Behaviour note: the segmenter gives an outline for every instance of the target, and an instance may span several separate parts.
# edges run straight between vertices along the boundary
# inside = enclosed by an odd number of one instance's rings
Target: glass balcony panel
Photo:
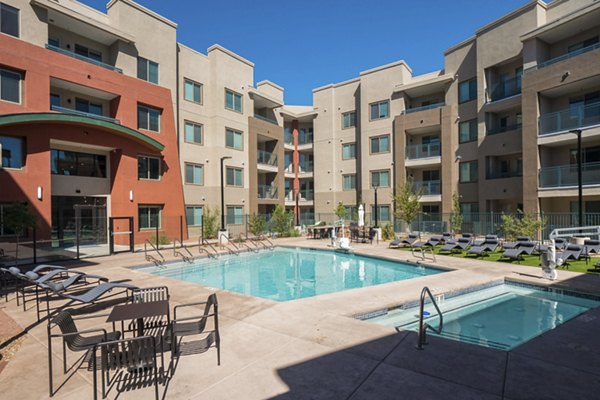
[[[445,106],[445,102],[438,102],[440,103],[436,103],[418,107],[413,108],[409,108],[401,111],[401,115],[422,111],[426,110],[433,109]]]
[[[544,188],[575,187],[578,185],[578,168],[577,164],[571,164],[562,166],[544,167],[539,170],[539,187]],[[582,166],[582,185],[593,185],[600,184],[600,162],[596,162],[592,163],[584,163]]]
[[[75,115],[81,116],[88,117],[118,124],[120,124],[119,120],[109,117],[107,117],[93,113],[86,112],[80,111],[73,109],[52,105],[51,110],[56,112]]]
[[[503,80],[497,84],[493,85],[490,95],[491,101],[497,101],[509,97],[514,96],[521,93],[521,83],[522,79],[520,75],[518,75],[511,78]]]
[[[441,144],[438,142],[435,143],[410,145],[406,147],[405,158],[410,160],[417,159],[437,157],[441,155]]]
[[[277,187],[272,184],[270,185],[258,185],[258,198],[261,199],[277,199],[278,197],[278,192]]]
[[[557,63],[563,61],[567,60],[597,49],[600,48],[600,42],[574,51],[572,51],[544,62],[540,63],[535,66],[528,68],[524,71],[525,73],[537,70]]]
[[[439,180],[432,180],[430,181],[418,181],[414,182],[415,190],[421,190],[421,194],[426,196],[429,195],[441,195],[441,184]]]
[[[577,107],[573,107],[556,112],[541,115],[539,118],[539,134],[542,135],[565,131],[596,125],[600,124],[600,101],[583,106]]]
[[[57,52],[70,57],[83,61],[114,71],[122,74],[122,69],[116,67],[109,64],[104,63],[92,58],[82,55],[54,46],[50,44],[46,44],[46,48],[53,51]]]
[[[277,155],[273,153],[262,150],[258,150],[257,153],[257,163],[259,164],[263,164],[272,166],[276,166],[278,165],[277,160]]]

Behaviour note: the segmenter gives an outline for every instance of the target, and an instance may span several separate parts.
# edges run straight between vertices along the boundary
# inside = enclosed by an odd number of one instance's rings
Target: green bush
[[[250,217],[249,225],[248,228],[251,233],[255,236],[259,236],[264,233],[266,226],[266,221],[264,217],[255,213],[253,213]]]
[[[293,221],[294,223],[294,216],[293,212],[286,212],[284,208],[280,205],[277,205],[273,213],[271,221],[271,227],[272,231],[276,232],[280,237],[287,236],[291,236],[293,231],[295,231]]]
[[[382,239],[385,241],[389,240],[393,240],[395,237],[395,233],[393,225],[390,223],[388,223],[382,227]]]
[[[216,238],[219,227],[219,215],[220,217],[219,209],[215,209],[213,212],[208,206],[203,209],[203,234],[205,239],[209,239]]]
[[[158,239],[159,246],[160,245],[167,245],[171,243],[171,240],[164,234],[159,234]],[[157,240],[156,239],[156,235],[154,235],[149,239],[152,244],[156,244]]]
[[[503,232],[506,239],[513,240],[518,236],[526,236],[535,238],[545,224],[545,219],[539,219],[534,213],[527,213],[519,217],[512,215],[502,215],[501,229]]]

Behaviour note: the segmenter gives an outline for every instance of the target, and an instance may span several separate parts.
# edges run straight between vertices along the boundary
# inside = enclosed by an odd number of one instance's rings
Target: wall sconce
[[[129,193],[129,201],[131,201],[132,202],[134,198],[134,194],[133,190],[130,190]]]
[[[38,200],[42,200],[43,198],[43,188],[42,186],[38,186],[37,189],[37,198]]]

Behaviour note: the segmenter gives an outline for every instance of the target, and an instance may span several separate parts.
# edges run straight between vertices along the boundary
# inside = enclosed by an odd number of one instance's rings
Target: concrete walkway
[[[416,335],[349,318],[355,315],[383,309],[417,299],[422,288],[426,285],[441,293],[505,278],[542,284],[550,283],[539,278],[540,269],[504,263],[494,263],[438,256],[434,265],[452,269],[452,272],[281,303],[220,290],[219,296],[222,349],[222,366],[216,367],[216,351],[181,358],[175,374],[166,387],[161,386],[161,396],[170,399],[506,399],[597,399],[600,392],[600,347],[597,342],[600,331],[600,309],[593,310],[508,352],[431,337],[429,346],[421,352],[415,349]],[[5,399],[42,399],[48,397],[47,339],[45,323],[35,324],[35,310],[23,311],[12,301],[0,304],[3,310],[29,333],[22,347],[0,375],[0,392]],[[143,254],[125,254],[106,258],[91,259],[77,266],[80,270],[104,275],[113,280],[128,280],[139,286],[168,284],[174,304],[204,300],[211,290],[198,285],[151,275],[127,268],[144,263]],[[58,399],[92,399],[91,373],[82,368],[66,381],[54,397]],[[600,294],[600,277],[561,271],[553,286]],[[387,243],[354,245],[357,252],[386,258],[417,261],[410,252],[387,249]],[[327,247],[326,241],[297,238],[278,240],[280,245]],[[65,378],[60,372],[62,354],[58,340],[54,346],[55,378],[60,384]],[[120,398],[152,398],[151,387],[120,394]],[[105,317],[95,322],[87,319],[77,326],[85,328],[104,321]],[[69,362],[75,361],[76,356],[69,354]]]

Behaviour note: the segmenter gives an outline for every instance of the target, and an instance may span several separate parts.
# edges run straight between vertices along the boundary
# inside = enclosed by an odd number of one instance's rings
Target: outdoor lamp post
[[[577,164],[578,172],[577,170],[578,180],[578,221],[580,227],[584,226],[583,217],[583,210],[582,175],[582,129],[574,129],[569,131],[569,132],[577,135]]]
[[[225,216],[224,195],[224,160],[233,158],[229,156],[224,156],[220,158],[220,163],[221,185],[221,231],[224,232],[225,230]]]
[[[375,228],[379,227],[378,226],[378,192],[377,194],[378,185],[373,185],[374,193],[374,209],[375,217],[374,215],[375,221]]]

